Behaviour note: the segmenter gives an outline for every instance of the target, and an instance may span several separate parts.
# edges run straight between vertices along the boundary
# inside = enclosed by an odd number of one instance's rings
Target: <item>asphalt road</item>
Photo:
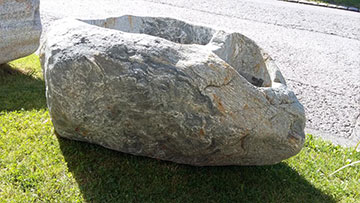
[[[230,31],[237,31],[253,39],[273,57],[286,79],[289,87],[293,90],[306,110],[307,122],[306,132],[332,141],[337,144],[354,146],[360,139],[360,13],[321,7],[270,0],[195,0],[191,1],[185,0],[78,0],[71,1],[55,0],[41,0],[40,12],[45,29],[52,20],[63,17],[71,17],[83,19],[95,19],[119,16],[127,14],[145,16],[157,16],[177,18],[191,23],[209,26]]]

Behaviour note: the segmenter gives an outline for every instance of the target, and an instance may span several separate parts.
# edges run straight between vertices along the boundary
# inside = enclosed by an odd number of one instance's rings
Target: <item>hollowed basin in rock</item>
[[[168,18],[127,16],[96,20],[84,20],[64,19],[57,21],[49,28],[41,49],[41,59],[46,85],[47,102],[52,120],[57,134],[66,138],[98,144],[105,147],[127,153],[187,164],[202,166],[207,165],[259,165],[274,164],[298,153],[303,146],[305,121],[304,110],[292,91],[288,90],[283,77],[271,58],[250,39],[238,33],[229,33]]]

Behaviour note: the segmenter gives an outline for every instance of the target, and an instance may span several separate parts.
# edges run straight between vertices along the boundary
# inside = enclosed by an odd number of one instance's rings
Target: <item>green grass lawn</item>
[[[340,5],[351,7],[355,7],[360,9],[360,0],[311,0],[309,1],[314,1],[319,2],[331,4]]]
[[[308,135],[304,149],[296,156],[274,166],[257,166],[195,167],[129,155],[100,147],[95,145],[63,139],[55,136],[53,128],[46,105],[45,95],[45,87],[38,58],[34,55],[30,56],[0,67],[0,202],[146,202],[312,202],[360,202],[360,164],[348,167],[330,176],[334,171],[347,164],[360,160],[360,154],[353,149],[336,146]]]

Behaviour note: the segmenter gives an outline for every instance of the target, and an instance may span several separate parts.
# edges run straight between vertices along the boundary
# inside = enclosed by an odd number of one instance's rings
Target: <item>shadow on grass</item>
[[[106,149],[96,145],[59,138],[60,147],[67,163],[69,171],[73,174],[79,186],[85,200],[89,202],[115,202],[119,201],[128,202],[240,202],[336,202],[332,198],[314,187],[294,170],[284,163],[271,166],[251,167],[232,166],[222,167],[196,167],[184,165],[142,157],[134,156]]]
[[[25,110],[38,109],[42,109],[46,108],[45,85],[43,80],[32,76],[33,72],[23,72],[7,64],[0,64],[0,111],[11,111],[24,109]]]

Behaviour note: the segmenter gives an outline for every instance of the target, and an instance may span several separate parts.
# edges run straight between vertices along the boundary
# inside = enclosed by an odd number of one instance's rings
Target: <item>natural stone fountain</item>
[[[92,143],[123,152],[193,165],[255,165],[274,164],[298,153],[303,146],[305,121],[304,110],[292,91],[288,90],[284,78],[272,59],[250,39],[238,33],[230,33],[205,27],[193,25],[175,19],[148,17],[123,16],[109,19],[81,21],[72,19],[63,19],[55,22],[48,30],[41,51],[41,59],[46,85],[46,95],[51,117],[56,131],[59,136]]]

